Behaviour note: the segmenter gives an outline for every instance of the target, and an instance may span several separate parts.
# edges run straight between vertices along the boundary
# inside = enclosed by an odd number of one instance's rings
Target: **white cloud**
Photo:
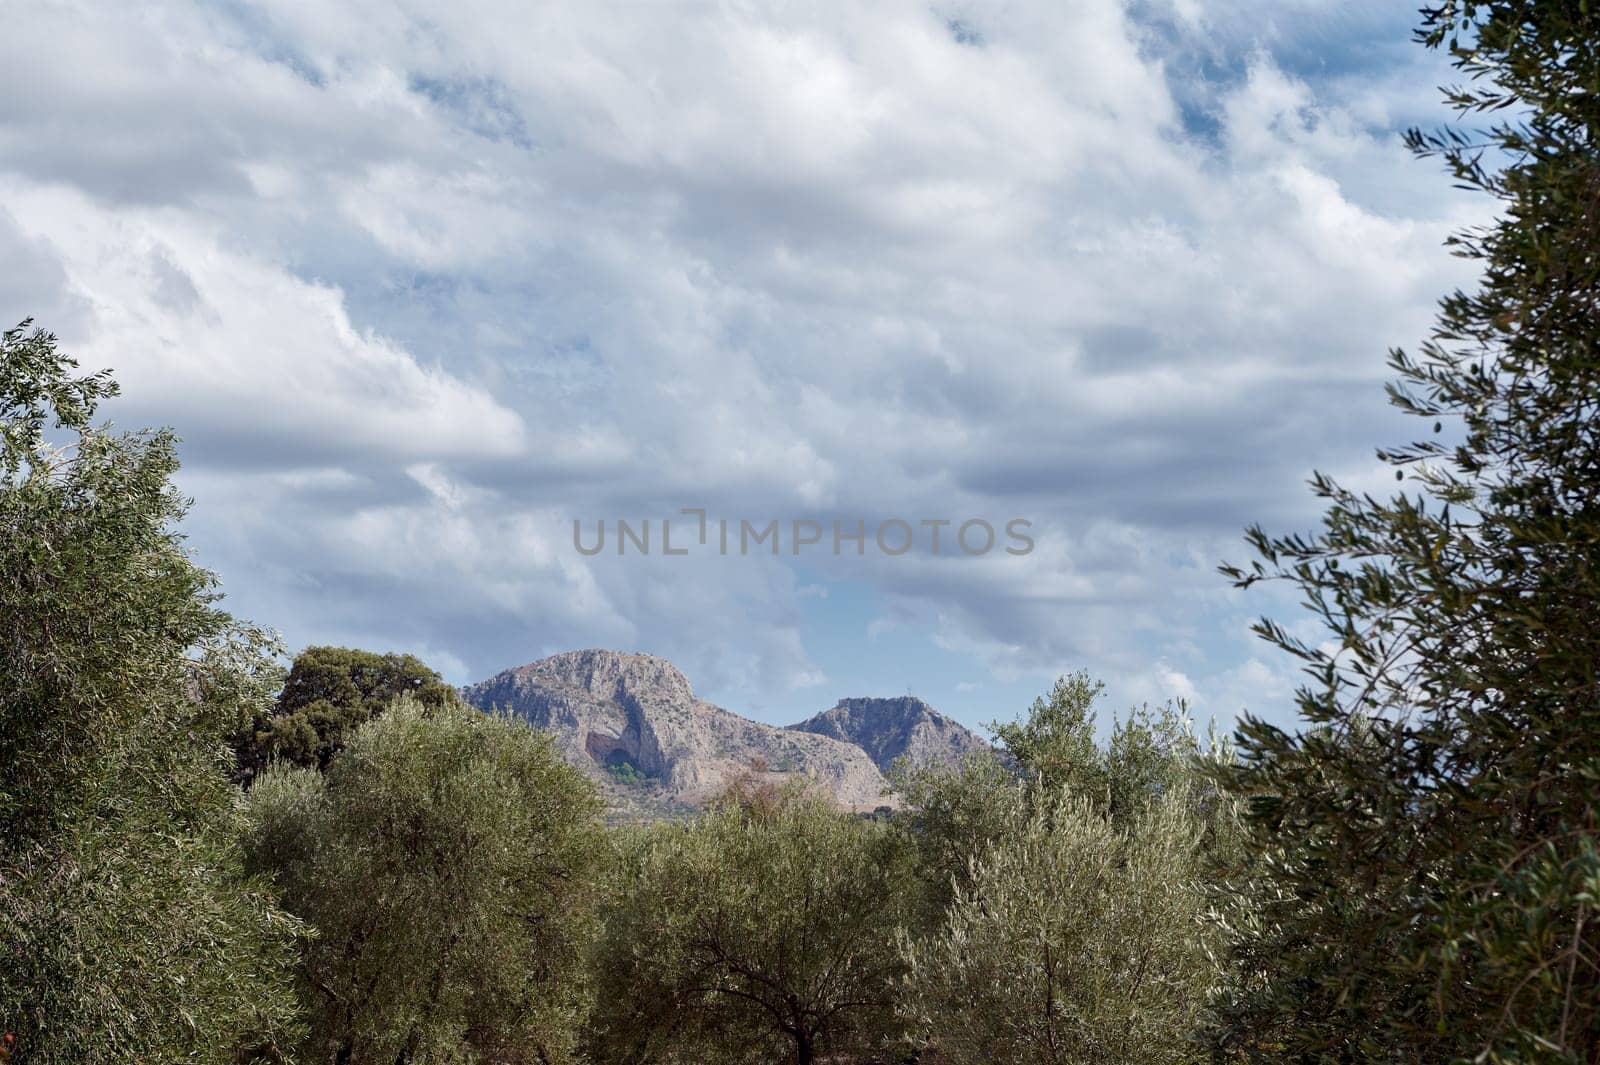
[[[833,579],[864,582],[889,609],[862,637],[929,623],[940,648],[1010,679],[1088,665],[1225,702],[1254,680],[1245,649],[1207,634],[1239,613],[1210,567],[1252,519],[1304,522],[1311,510],[1299,485],[1311,464],[1357,469],[1389,422],[1376,389],[1385,346],[1420,335],[1433,298],[1461,275],[1436,245],[1468,211],[1403,154],[1388,124],[1415,111],[1415,77],[1296,76],[1275,55],[1297,33],[1367,32],[1337,5],[1299,2],[1292,20],[1196,0],[1159,4],[1023,2],[932,12],[924,3],[533,6],[494,2],[79,5],[27,0],[0,52],[0,265],[0,305],[50,315],[84,361],[116,367],[137,420],[173,422],[187,438],[198,550],[213,556],[241,607],[306,639],[377,639],[435,649],[471,675],[575,644],[629,644],[679,657],[698,681],[763,699],[821,682],[799,604]],[[1012,566],[907,558],[821,562],[804,578],[780,563],[580,558],[569,546],[571,518],[656,517],[698,504],[734,517],[1029,516],[1040,526],[1039,550]],[[1200,76],[1200,54],[1238,75]]]
[[[351,325],[339,289],[298,279],[282,268],[226,246],[218,235],[174,212],[122,207],[114,211],[70,189],[12,184],[0,188],[25,235],[52,249],[66,289],[90,308],[83,335],[67,337],[84,364],[114,366],[136,411],[171,420],[238,460],[244,450],[259,449],[268,463],[274,454],[334,456],[353,453],[384,459],[521,453],[521,418],[485,392],[417,359],[390,340]]]

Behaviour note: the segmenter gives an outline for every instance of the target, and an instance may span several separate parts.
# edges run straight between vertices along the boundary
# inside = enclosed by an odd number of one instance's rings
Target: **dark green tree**
[[[297,923],[276,908],[264,885],[244,876],[235,789],[228,783],[225,738],[263,704],[280,679],[267,640],[217,610],[214,578],[188,561],[176,526],[187,504],[174,488],[175,440],[170,432],[118,434],[92,423],[99,401],[117,392],[108,375],[79,376],[52,336],[24,325],[0,334],[0,1026],[15,1033],[15,1057],[31,1063],[227,1062],[249,1052],[271,1057],[295,1035],[292,966]]]
[[[1258,562],[1225,570],[1243,586],[1267,577],[1291,581],[1329,632],[1324,642],[1302,642],[1269,620],[1258,633],[1302,661],[1310,679],[1297,694],[1305,725],[1293,733],[1250,719],[1238,734],[1243,760],[1231,783],[1251,797],[1259,860],[1254,910],[1233,915],[1241,978],[1218,1006],[1217,1046],[1226,1054],[1260,1061],[1591,1062],[1600,1058],[1600,636],[1600,5],[1581,0],[1454,0],[1424,10],[1419,41],[1448,51],[1466,81],[1445,96],[1463,117],[1484,116],[1489,128],[1409,134],[1414,151],[1442,159],[1458,184],[1496,199],[1497,220],[1451,239],[1456,253],[1483,265],[1479,287],[1443,298],[1435,329],[1416,355],[1393,351],[1392,402],[1431,424],[1433,438],[1380,453],[1416,490],[1384,500],[1350,491],[1319,474],[1312,485],[1328,506],[1320,533],[1276,538],[1251,530]]]
[[[303,990],[312,1024],[301,1060],[341,1065],[568,1061],[588,1004],[587,954],[604,839],[593,785],[561,758],[550,739],[518,720],[487,715],[458,703],[426,707],[409,694],[396,699],[384,714],[354,729],[325,772],[280,763],[269,767],[248,792],[250,865],[281,885],[284,905],[316,929],[304,942]]]
[[[383,654],[341,647],[321,646],[308,648],[296,657],[271,712],[257,717],[236,741],[242,779],[248,783],[268,761],[276,759],[293,765],[325,768],[357,727],[381,713],[395,698],[406,694],[427,708],[460,703],[459,695],[434,671],[412,654]]]

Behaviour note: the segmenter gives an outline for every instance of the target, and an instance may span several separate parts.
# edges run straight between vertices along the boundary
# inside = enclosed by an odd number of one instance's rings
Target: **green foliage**
[[[1240,858],[1238,805],[1218,789],[1214,778],[1234,757],[1227,743],[1199,744],[1179,706],[1140,709],[1113,723],[1107,743],[1097,743],[1093,705],[1102,688],[1083,674],[1063,678],[1017,722],[992,726],[1002,750],[968,757],[957,766],[898,771],[893,779],[906,804],[896,823],[914,840],[925,904],[902,944],[913,973],[907,984],[914,1039],[932,1061],[978,1061],[1140,1063],[1198,1061],[1194,1036],[1219,973],[1213,959],[1219,924],[1211,914],[1217,881]]]
[[[879,824],[850,817],[799,791],[744,788],[687,824],[665,824],[624,836],[599,961],[599,1007],[595,1039],[597,1060],[612,1063],[767,1063],[788,1058],[804,1063],[864,1054],[893,1037],[895,985],[903,970],[895,948],[895,931],[908,915],[909,855],[900,838]]]
[[[964,754],[955,766],[933,765],[914,767],[898,760],[888,777],[891,787],[901,797],[902,807],[893,818],[898,829],[907,835],[915,851],[920,910],[918,926],[930,930],[940,925],[957,889],[972,889],[972,862],[998,841],[1027,801],[1017,773],[992,752],[980,751]]]
[[[74,362],[58,351],[53,336],[17,328],[0,335],[0,539],[0,641],[5,648],[0,673],[0,836],[15,839],[48,832],[95,798],[122,756],[112,738],[139,726],[149,713],[141,701],[144,691],[168,689],[181,674],[185,649],[224,633],[227,619],[211,607],[212,577],[189,563],[172,528],[185,508],[169,479],[177,467],[173,437],[167,432],[117,435],[91,426],[96,401],[116,392],[105,374],[73,379]],[[52,425],[72,437],[58,447],[45,441],[45,429]]]
[[[1026,1065],[1165,1065],[1202,1060],[1193,1035],[1214,976],[1203,921],[1208,895],[1197,874],[1202,827],[1186,794],[1177,789],[1160,796],[1121,826],[1085,797],[1070,797],[1014,816],[996,843],[973,862],[969,886],[958,886],[939,935],[907,946],[911,964],[908,996],[927,1059],[954,1065],[986,1065],[996,1061]]]
[[[998,747],[1021,772],[1031,787],[1049,797],[1061,789],[1086,799],[1117,822],[1138,817],[1148,805],[1173,789],[1187,788],[1196,803],[1207,803],[1214,790],[1200,786],[1195,774],[1196,758],[1228,760],[1224,750],[1215,743],[1203,747],[1191,729],[1184,703],[1136,707],[1112,722],[1109,739],[1103,746],[1097,741],[1095,704],[1105,687],[1082,672],[1057,679],[1048,695],[1036,699],[1023,719],[991,725]]]
[[[354,649],[322,646],[308,648],[296,657],[272,711],[259,717],[237,740],[241,778],[248,783],[269,760],[277,759],[295,765],[325,768],[353,730],[380,713],[399,695],[409,695],[424,706],[437,707],[460,702],[456,691],[423,662],[409,654],[380,654]]]
[[[1058,678],[1048,695],[1036,698],[1025,716],[1017,721],[992,723],[990,727],[998,747],[1009,755],[1030,779],[1049,789],[1070,784],[1075,789],[1101,794],[1106,788],[1103,752],[1096,746],[1094,702],[1103,691],[1104,685],[1083,672]]]
[[[91,424],[98,400],[116,393],[108,376],[73,377],[75,365],[46,333],[17,328],[0,334],[0,1019],[17,1036],[16,1057],[32,1063],[225,1062],[252,1050],[270,1057],[293,1033],[295,1016],[289,976],[297,923],[275,909],[268,893],[241,870],[235,794],[225,777],[222,738],[251,713],[276,678],[263,635],[235,625],[214,606],[213,579],[186,559],[175,526],[186,506],[170,483],[177,465],[171,433],[116,434]]]
[[[1243,586],[1265,577],[1292,581],[1328,631],[1328,642],[1310,645],[1268,620],[1257,631],[1303,662],[1310,680],[1297,696],[1307,727],[1294,735],[1253,720],[1239,733],[1244,762],[1232,783],[1253,797],[1258,905],[1235,925],[1241,979],[1219,1003],[1217,1039],[1221,1051],[1254,1060],[1589,1062],[1600,1056],[1600,928],[1595,919],[1600,755],[1600,362],[1596,308],[1600,285],[1600,48],[1600,8],[1581,0],[1452,0],[1425,11],[1421,42],[1448,51],[1469,82],[1446,93],[1454,109],[1499,123],[1479,133],[1409,134],[1413,150],[1442,158],[1458,184],[1498,200],[1497,221],[1452,239],[1456,252],[1484,266],[1477,291],[1449,295],[1419,356],[1393,352],[1393,403],[1430,423],[1436,438],[1379,453],[1418,489],[1382,502],[1317,476],[1312,485],[1329,505],[1319,534],[1276,538],[1251,530],[1259,562],[1227,571]]]
[[[568,1061],[589,999],[584,963],[592,931],[596,863],[603,850],[597,798],[590,783],[560,758],[549,738],[512,719],[485,715],[452,701],[430,708],[407,694],[384,714],[358,727],[324,774],[310,768],[268,767],[248,794],[250,863],[277,880],[286,906],[316,929],[304,943],[304,992],[313,1023],[303,1060],[346,1063],[437,1063],[477,1061]]]
[[[643,783],[646,778],[631,761],[624,759],[607,765],[607,769],[617,782],[626,786],[635,786]]]

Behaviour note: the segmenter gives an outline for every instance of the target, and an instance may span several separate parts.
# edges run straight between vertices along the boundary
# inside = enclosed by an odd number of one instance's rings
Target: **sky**
[[[1385,352],[1424,337],[1438,296],[1472,279],[1441,241],[1488,210],[1400,144],[1404,127],[1448,122],[1436,91],[1452,71],[1410,39],[1413,5],[1346,0],[996,0],[970,3],[441,0],[99,3],[11,0],[0,46],[0,318],[35,318],[88,368],[111,367],[125,393],[104,412],[124,428],[170,424],[181,435],[189,549],[220,577],[232,612],[278,630],[291,650],[318,642],[413,652],[460,684],[566,649],[603,647],[660,654],[680,665],[701,697],[774,724],[798,721],[846,696],[916,694],[970,726],[1017,715],[1060,674],[1085,669],[1108,685],[1104,711],[1183,697],[1198,720],[1230,724],[1241,711],[1289,722],[1296,666],[1248,632],[1263,613],[1316,640],[1290,588],[1232,589],[1216,566],[1249,559],[1243,529],[1310,530],[1321,512],[1304,481],[1317,468],[1374,492],[1393,484],[1372,453],[1416,431],[1384,402]],[[997,530],[994,549],[969,554],[950,539],[969,520]],[[780,546],[738,550],[738,528],[777,521]],[[618,519],[654,529],[650,552],[615,537]],[[1031,551],[1005,533],[1022,520]],[[588,555],[601,520],[612,538]]]

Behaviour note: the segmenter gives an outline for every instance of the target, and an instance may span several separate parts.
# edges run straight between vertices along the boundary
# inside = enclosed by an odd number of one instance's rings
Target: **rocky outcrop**
[[[956,763],[965,753],[988,748],[988,744],[975,733],[915,697],[903,696],[890,698],[852,698],[840,700],[834,707],[789,728],[857,745],[865,751],[880,771],[887,773],[896,760],[903,757],[913,766]]]
[[[507,671],[463,690],[464,698],[482,709],[504,709],[551,733],[564,756],[599,782],[615,810],[647,814],[700,805],[743,775],[772,782],[805,779],[833,797],[841,807],[859,812],[890,803],[881,771],[861,748],[838,738],[758,723],[696,698],[687,679],[670,661],[649,655],[587,649],[561,654]]]

